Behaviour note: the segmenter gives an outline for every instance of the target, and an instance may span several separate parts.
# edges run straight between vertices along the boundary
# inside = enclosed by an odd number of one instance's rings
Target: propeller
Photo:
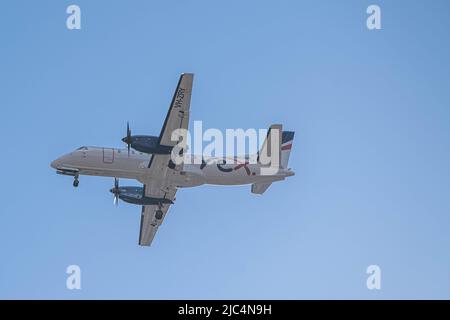
[[[128,157],[130,154],[130,149],[132,140],[131,137],[131,131],[129,126],[129,122],[127,120],[127,133],[126,137],[125,137],[121,140],[127,144],[128,152]]]
[[[114,194],[114,199],[113,201],[114,205],[118,206],[119,194],[120,194],[119,185],[119,180],[116,178],[114,178],[114,189],[113,187],[110,191]]]

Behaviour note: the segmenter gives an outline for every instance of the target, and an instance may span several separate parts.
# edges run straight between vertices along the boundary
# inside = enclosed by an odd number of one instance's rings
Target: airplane
[[[110,191],[114,196],[114,202],[117,206],[119,199],[125,202],[142,206],[141,212],[140,231],[138,242],[140,246],[150,246],[170,207],[174,202],[177,189],[198,186],[205,184],[216,185],[251,185],[251,192],[255,194],[263,194],[273,182],[282,180],[294,175],[294,171],[287,167],[295,132],[289,131],[282,131],[282,126],[277,124],[271,126],[259,152],[257,163],[248,163],[248,156],[238,157],[202,160],[199,164],[182,162],[177,164],[172,161],[171,154],[178,141],[173,141],[171,136],[173,131],[177,129],[188,129],[190,103],[193,83],[193,73],[183,73],[180,77],[161,131],[159,136],[133,135],[127,122],[127,135],[121,140],[127,144],[127,148],[93,147],[83,146],[54,160],[50,165],[60,175],[74,176],[73,187],[79,186],[79,175],[101,176],[114,178],[114,186]],[[265,175],[261,172],[265,166],[259,160],[259,155],[264,152],[268,153],[271,144],[272,130],[278,130],[278,140],[279,163],[276,174]],[[133,186],[119,186],[119,178],[136,180],[143,184],[143,187]]]

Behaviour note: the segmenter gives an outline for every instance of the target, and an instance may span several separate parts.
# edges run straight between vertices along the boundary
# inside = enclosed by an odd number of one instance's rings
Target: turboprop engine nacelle
[[[135,136],[125,137],[121,140],[126,143],[129,143],[130,147],[138,151],[150,154],[170,154],[173,147],[169,146],[159,145],[159,137],[154,136],[134,135]]]
[[[169,199],[162,198],[148,197],[144,195],[144,187],[126,186],[117,188],[116,190],[115,188],[110,189],[110,192],[118,196],[118,198],[128,203],[140,205],[154,205],[171,204],[174,202]]]

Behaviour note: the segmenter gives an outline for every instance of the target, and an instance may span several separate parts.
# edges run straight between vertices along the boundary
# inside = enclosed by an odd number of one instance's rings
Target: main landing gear
[[[155,218],[158,220],[161,220],[163,216],[164,213],[163,212],[161,209],[162,207],[163,206],[159,205],[158,209],[155,214]]]
[[[78,187],[79,183],[79,179],[77,178],[80,176],[76,175],[74,176],[73,187]]]

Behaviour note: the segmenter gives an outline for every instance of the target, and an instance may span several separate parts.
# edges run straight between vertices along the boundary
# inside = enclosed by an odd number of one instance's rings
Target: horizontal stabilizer
[[[251,192],[255,194],[262,194],[268,189],[271,184],[271,182],[267,183],[256,183],[252,184],[251,188]]]

